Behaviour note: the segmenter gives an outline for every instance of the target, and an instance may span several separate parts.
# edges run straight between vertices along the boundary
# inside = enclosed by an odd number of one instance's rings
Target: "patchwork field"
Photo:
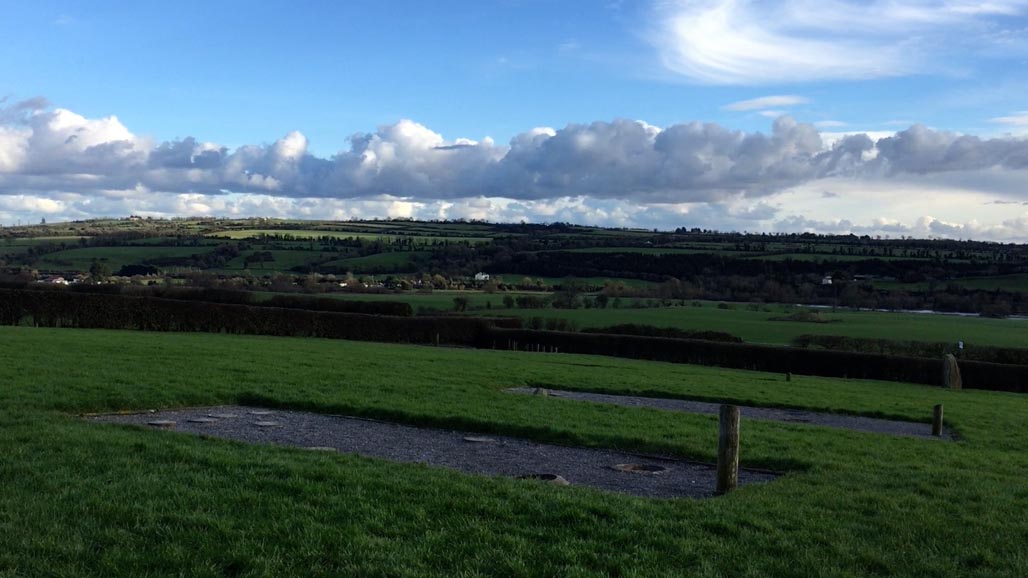
[[[780,375],[583,356],[467,350],[306,339],[1,327],[0,337],[0,540],[0,576],[42,575],[339,576],[1024,576],[1028,571],[1028,489],[1023,482],[1028,468],[1028,404],[1018,395],[973,391],[954,392],[905,384],[799,377],[788,383]],[[377,418],[413,425],[432,425],[572,445],[657,453],[709,462],[716,458],[716,417],[506,394],[511,386],[536,386],[838,412],[927,422],[934,403],[943,403],[957,442],[941,442],[784,423],[743,420],[742,465],[788,472],[774,482],[746,487],[714,500],[653,500],[357,457],[235,442],[82,421],[77,413],[242,403]]]

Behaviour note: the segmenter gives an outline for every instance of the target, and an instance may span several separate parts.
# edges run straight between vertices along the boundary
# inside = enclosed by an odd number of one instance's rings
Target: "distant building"
[[[36,280],[36,283],[45,284],[68,285],[70,282],[61,276],[44,276]]]
[[[489,281],[490,279],[490,275],[481,271],[474,276],[474,280],[477,282],[482,282]]]
[[[822,278],[821,284],[824,285],[831,285],[833,284],[832,277],[831,275],[827,275]]]

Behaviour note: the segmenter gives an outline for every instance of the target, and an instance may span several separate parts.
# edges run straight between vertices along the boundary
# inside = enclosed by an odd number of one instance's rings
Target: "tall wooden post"
[[[943,404],[938,404],[933,407],[933,412],[932,435],[934,436],[941,437],[943,432]]]
[[[719,429],[717,475],[716,493],[723,494],[732,490],[737,486],[738,478],[740,431],[740,408],[733,405],[721,405],[719,413]]]

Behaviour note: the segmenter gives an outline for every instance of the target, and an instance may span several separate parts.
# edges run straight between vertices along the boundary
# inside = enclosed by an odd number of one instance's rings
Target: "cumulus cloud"
[[[328,158],[311,154],[307,137],[296,131],[274,141],[231,149],[193,136],[159,143],[134,134],[115,117],[90,119],[37,99],[0,108],[0,222],[45,218],[82,218],[133,213],[151,215],[295,216],[317,218],[387,216],[487,218],[497,220],[558,220],[620,226],[702,226],[706,228],[771,229],[777,221],[800,228],[804,221],[781,221],[798,215],[831,231],[847,225],[790,206],[789,191],[809,186],[814,192],[797,202],[806,207],[830,198],[833,211],[848,211],[846,219],[868,219],[904,217],[906,223],[933,214],[939,223],[958,222],[939,205],[937,190],[960,190],[948,199],[975,197],[979,212],[988,200],[1028,201],[1028,140],[1019,137],[984,138],[915,126],[895,133],[823,133],[786,115],[774,119],[768,132],[738,132],[713,123],[690,122],[661,128],[631,119],[529,129],[501,145],[487,137],[450,139],[409,119],[351,136],[347,148]],[[920,229],[940,234],[1015,235],[1020,225],[1007,214],[949,229],[940,224]],[[883,212],[873,216],[863,188],[884,183],[915,192],[877,198]],[[907,203],[920,202],[916,215]]]
[[[650,36],[668,70],[697,82],[713,84],[774,84],[799,81],[879,78],[918,73],[941,67],[941,56],[952,50],[954,34],[969,49],[987,50],[1005,20],[1024,12],[1027,4],[1024,0],[1001,0],[985,3],[956,0],[842,0],[759,2],[748,0],[681,0],[661,3],[655,18],[660,22]]]

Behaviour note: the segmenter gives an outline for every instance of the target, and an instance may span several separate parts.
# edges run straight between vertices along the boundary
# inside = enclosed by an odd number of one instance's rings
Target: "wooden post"
[[[785,378],[786,382],[791,382],[792,378],[792,376],[791,372],[787,372],[785,375]]]
[[[724,494],[734,489],[737,485],[738,479],[740,428],[740,408],[733,405],[721,405],[719,413],[719,428],[717,474],[716,494]]]
[[[943,432],[943,417],[944,413],[942,404],[936,404],[933,409],[932,436],[941,437]]]
[[[436,347],[438,347],[440,342],[440,335],[441,334],[437,333],[435,335],[434,343]]]

